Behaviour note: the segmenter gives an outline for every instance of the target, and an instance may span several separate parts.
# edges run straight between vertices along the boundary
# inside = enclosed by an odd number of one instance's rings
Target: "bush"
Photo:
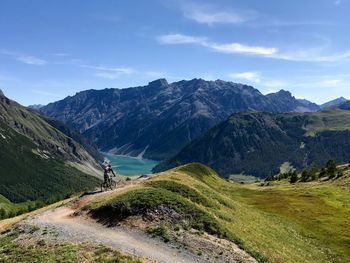
[[[4,208],[0,208],[0,220],[3,219],[7,218],[7,213],[5,209]]]
[[[160,224],[160,225],[155,227],[151,227],[147,229],[147,233],[151,234],[155,236],[158,236],[162,238],[164,242],[169,242],[170,240],[170,238],[168,228],[165,224]]]
[[[319,168],[317,166],[313,165],[304,169],[301,175],[301,182],[313,181],[317,179],[318,179]]]
[[[337,164],[335,160],[329,160],[326,164],[325,169],[326,173],[329,177],[330,179],[336,177],[338,171],[337,166]]]
[[[290,179],[290,183],[292,184],[297,182],[298,180],[298,175],[296,171],[295,171],[293,172],[292,173]]]

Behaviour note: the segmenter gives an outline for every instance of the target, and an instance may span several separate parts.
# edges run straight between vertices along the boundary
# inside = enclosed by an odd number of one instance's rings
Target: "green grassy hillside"
[[[73,134],[71,130],[62,125],[55,123],[62,131],[57,129],[46,121],[40,116],[28,110],[24,107],[0,94],[0,197],[0,218],[11,217],[26,212],[64,198],[73,193],[96,187],[100,183],[98,179],[73,167],[84,167],[88,173],[97,175],[97,161],[88,153],[90,152],[98,158],[98,154],[95,154],[92,144],[87,151],[82,144],[87,145],[83,138],[77,134]]]
[[[82,145],[75,141],[73,137],[77,137],[72,134],[64,135],[64,129],[61,131],[53,126],[37,114],[34,113],[17,103],[0,94],[0,119],[2,122],[2,126],[6,125],[29,139],[34,143],[50,153],[54,157],[67,161],[84,163],[88,163],[92,166],[98,166],[94,157],[93,157],[86,151]],[[62,126],[58,125],[59,129]]]
[[[72,167],[67,165],[62,161],[54,158],[47,152],[27,138],[7,126],[0,120],[0,155],[1,159],[0,172],[0,218],[11,217],[34,209],[66,197],[72,193],[94,188],[99,182],[97,178],[87,175]]]
[[[349,162],[350,156],[350,110],[335,108],[314,113],[271,113],[251,111],[247,111],[234,114],[227,120],[221,123],[187,145],[175,156],[158,164],[153,170],[157,172],[166,170],[175,166],[177,162],[184,164],[194,162],[199,162],[214,168],[220,175],[228,178],[232,175],[240,174],[251,175],[264,178],[278,173],[282,164],[288,162],[299,171],[312,163],[322,167],[330,159],[334,159],[339,163]]]
[[[86,207],[91,215],[102,223],[112,225],[134,216],[143,216],[146,221],[150,214],[161,213],[162,225],[155,229],[166,241],[170,238],[167,231],[192,228],[198,231],[204,231],[234,241],[261,261],[280,263],[320,262],[346,262],[350,257],[349,243],[350,239],[350,224],[348,219],[350,208],[350,178],[347,170],[343,177],[333,181],[290,184],[282,181],[269,186],[263,186],[259,184],[241,185],[219,178],[214,171],[200,164],[188,164],[159,174],[141,184],[110,195],[100,197]]]

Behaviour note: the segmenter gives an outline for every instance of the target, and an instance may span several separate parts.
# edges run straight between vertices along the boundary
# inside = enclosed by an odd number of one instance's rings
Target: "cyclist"
[[[102,164],[102,166],[104,170],[104,183],[106,184],[111,180],[110,173],[112,173],[115,178],[116,176],[116,175],[113,170],[111,165],[108,160],[105,160]]]

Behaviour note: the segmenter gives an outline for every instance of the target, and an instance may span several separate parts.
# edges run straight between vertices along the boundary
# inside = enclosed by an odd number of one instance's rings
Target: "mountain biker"
[[[115,178],[116,176],[116,175],[113,170],[111,165],[108,160],[105,160],[102,164],[102,166],[104,170],[104,183],[107,183],[111,178],[109,174],[112,173]]]

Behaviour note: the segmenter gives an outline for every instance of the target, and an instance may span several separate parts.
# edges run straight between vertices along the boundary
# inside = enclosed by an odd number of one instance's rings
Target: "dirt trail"
[[[203,258],[185,251],[180,251],[170,245],[164,243],[163,241],[152,238],[140,231],[119,227],[107,228],[102,225],[97,223],[90,219],[80,216],[75,216],[74,213],[82,207],[97,197],[106,194],[110,194],[111,192],[99,193],[84,196],[64,206],[53,209],[23,221],[21,224],[36,226],[54,231],[57,234],[56,239],[64,241],[68,241],[89,242],[95,244],[101,244],[110,246],[120,251],[147,259],[152,261],[161,262],[181,262],[185,263],[198,262],[204,262]],[[116,190],[117,191],[133,186],[131,185],[127,185]]]
[[[30,218],[20,223],[29,226],[37,226],[43,229],[47,229],[56,233],[55,239],[63,241],[68,241],[89,242],[95,244],[103,244],[114,248],[125,253],[134,255],[151,261],[171,263],[175,263],[180,262],[184,263],[203,262],[213,262],[213,260],[208,260],[204,257],[184,249],[180,250],[176,248],[176,244],[165,243],[158,239],[152,238],[139,230],[121,227],[107,228],[89,218],[75,214],[79,209],[99,196],[111,193],[110,191],[103,193],[98,193],[84,196],[63,206],[49,210],[43,213]],[[114,191],[119,191],[126,188],[132,187],[135,183],[135,182],[126,185]],[[215,260],[215,262],[223,262],[219,260]]]

